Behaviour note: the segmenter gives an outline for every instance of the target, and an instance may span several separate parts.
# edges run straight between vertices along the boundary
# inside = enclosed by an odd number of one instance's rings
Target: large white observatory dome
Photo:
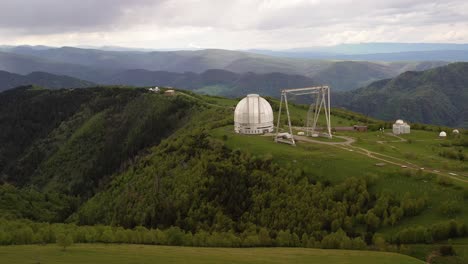
[[[439,134],[439,137],[446,137],[447,135],[445,131],[441,131]]]
[[[247,134],[261,134],[271,132],[273,132],[273,111],[269,103],[265,99],[261,97],[257,94],[249,94],[238,103],[235,109],[234,116],[234,129],[236,133]]]

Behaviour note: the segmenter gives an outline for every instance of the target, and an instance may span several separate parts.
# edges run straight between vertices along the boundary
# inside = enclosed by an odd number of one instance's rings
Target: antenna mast
[[[290,116],[287,98],[288,94],[299,96],[304,95],[312,95],[315,100],[311,102],[307,115],[306,126],[306,136],[313,136],[315,133],[318,119],[319,119],[322,108],[323,108],[325,114],[326,124],[326,131],[322,134],[329,138],[332,138],[331,128],[330,113],[330,90],[329,86],[317,86],[315,87],[311,87],[291,89],[283,89],[281,92],[281,99],[279,109],[278,119],[277,124],[275,141],[278,142],[289,143],[287,144],[295,145],[295,141],[293,136]],[[288,121],[289,130],[290,138],[282,139],[279,132],[282,107],[283,101],[285,105]]]

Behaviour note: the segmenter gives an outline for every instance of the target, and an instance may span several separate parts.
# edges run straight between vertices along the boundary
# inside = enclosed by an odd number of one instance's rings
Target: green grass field
[[[462,174],[468,172],[468,162],[440,157],[439,152],[447,149],[451,149],[454,147],[444,147],[443,144],[450,144],[454,141],[451,137],[444,139],[439,139],[437,132],[414,130],[409,134],[399,136],[406,141],[402,141],[398,138],[387,134],[383,134],[379,132],[371,132],[358,134],[346,133],[341,133],[344,134],[360,138],[360,140],[355,145],[364,147],[372,151],[403,159],[410,160],[414,163],[419,165],[424,168],[432,168],[440,170],[450,170],[456,173],[459,172]]]
[[[393,253],[366,251],[330,250],[295,248],[204,248],[134,245],[79,244],[77,244],[63,251],[56,245],[39,246],[35,245],[27,246],[0,246],[0,263],[10,264],[37,263],[51,264],[58,263],[80,264],[85,263],[89,264],[94,263],[98,264],[105,263],[135,264],[154,263],[270,263],[311,263],[318,264],[322,263],[329,264],[395,264],[423,264],[423,261],[404,255]]]

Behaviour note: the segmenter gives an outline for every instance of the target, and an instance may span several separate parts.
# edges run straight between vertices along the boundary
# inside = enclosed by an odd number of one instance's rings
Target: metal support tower
[[[327,137],[332,138],[331,128],[330,113],[330,88],[327,86],[315,86],[317,87],[312,87],[292,89],[285,89],[281,91],[281,98],[277,123],[276,130],[276,134],[275,141],[278,142],[289,143],[287,144],[295,145],[295,141],[293,136],[290,116],[288,106],[288,102],[287,98],[288,94],[299,96],[304,95],[311,95],[314,100],[310,105],[307,115],[306,126],[306,135],[311,136],[315,133],[317,122],[320,116],[323,107],[323,109],[325,114],[326,124],[327,125],[325,133],[324,133]],[[280,122],[283,101],[284,101],[288,120],[289,132],[292,138],[287,138],[281,139],[279,134]]]

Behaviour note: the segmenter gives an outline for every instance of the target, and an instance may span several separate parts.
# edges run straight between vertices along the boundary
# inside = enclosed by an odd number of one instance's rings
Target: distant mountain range
[[[415,122],[464,127],[468,126],[468,63],[454,63],[449,65],[420,72],[408,71],[394,78],[376,81],[365,87],[356,90],[342,92],[333,90],[332,102],[334,106],[342,107],[374,117],[386,120],[392,120],[402,118],[410,122]],[[258,93],[264,96],[278,97],[281,89],[311,86],[320,84],[324,81],[294,74],[274,73],[261,74],[255,73],[237,73],[219,69],[217,70],[208,70],[202,73],[195,73],[191,72],[179,73],[159,71],[133,70],[123,71],[116,75],[111,76],[106,80],[110,83],[131,83],[136,86],[169,86],[191,90],[200,93],[233,97],[239,97],[249,93]],[[83,81],[75,78],[40,72],[35,72],[24,76],[0,71],[0,91],[23,85],[33,84],[51,88],[75,87],[74,88],[95,86],[93,82]],[[321,74],[322,78],[334,79],[334,75],[355,68],[349,66],[346,61],[335,65],[334,70]],[[376,75],[380,73],[385,76],[382,72],[377,71]]]
[[[136,73],[141,74],[140,70],[155,72],[192,73],[199,74],[212,69],[219,69],[241,74],[251,72],[257,74],[281,73],[291,75],[301,75],[332,86],[336,90],[352,90],[366,85],[376,80],[394,77],[407,70],[422,70],[447,64],[447,62],[402,62],[382,63],[359,61],[340,61],[288,58],[283,58],[237,51],[219,50],[176,51],[160,52],[120,51],[107,51],[91,49],[83,49],[67,47],[55,48],[21,46],[4,48],[0,55],[0,70],[21,74],[26,74],[36,71],[42,71],[60,75],[66,75],[96,83],[110,84],[138,85],[142,82],[130,73]],[[120,75],[124,75],[129,78],[121,78]],[[201,90],[204,85],[196,88]]]
[[[348,58],[366,58],[370,60],[379,56],[383,60],[395,60],[391,62],[350,61],[307,59],[305,55],[300,58],[287,58],[247,52],[212,49],[208,50],[180,51],[117,51],[75,48],[71,47],[53,48],[41,46],[0,46],[0,72],[0,90],[5,90],[21,85],[34,84],[51,88],[92,86],[96,84],[106,84],[144,86],[171,86],[202,93],[232,97],[237,97],[253,92],[268,96],[278,96],[280,89],[301,87],[320,84],[330,85],[334,93],[333,104],[386,120],[404,118],[411,122],[419,122],[468,127],[466,104],[467,76],[466,63],[451,64],[447,66],[448,62],[431,60],[436,53],[462,60],[468,49],[467,45],[410,44],[394,45],[382,44],[371,44],[344,45],[318,50],[296,49],[285,52],[320,52],[330,54],[337,51],[346,51]],[[422,60],[404,61],[412,56],[417,56]],[[386,49],[391,53],[375,53]],[[440,49],[452,49],[448,52]]]
[[[385,61],[389,62],[398,61],[435,61],[433,60],[454,62],[457,61],[468,61],[468,44],[430,43],[362,43],[358,44],[343,44],[332,46],[322,47],[299,48],[283,50],[248,50],[254,53],[272,56],[294,58],[322,59],[335,60],[355,60],[378,61]]]
[[[428,70],[422,72],[408,71],[394,78],[377,81],[368,86],[354,91],[336,94],[333,98],[334,105],[344,107],[370,116],[387,120],[392,120],[400,118],[413,122],[429,123],[433,124],[453,126],[468,127],[468,63],[454,63],[446,66]]]
[[[364,54],[387,53],[413,52],[416,51],[431,51],[454,50],[459,50],[468,51],[468,44],[439,43],[401,43],[381,42],[379,43],[367,43],[345,44],[341,44],[330,46],[315,47],[305,48],[297,48],[285,50],[291,52],[299,52],[316,51],[340,54],[353,55]]]
[[[36,85],[53,89],[64,88],[80,88],[89,87],[95,85],[94,83],[66,76],[61,76],[47,73],[43,72],[34,72],[27,75],[23,75],[15,74],[3,71],[0,71],[0,92],[6,90],[20,86],[29,85]]]
[[[231,97],[236,97],[246,95],[244,94],[255,92],[267,96],[278,96],[280,93],[280,89],[303,87],[318,84],[313,79],[305,76],[280,73],[275,73],[259,74],[250,72],[248,73],[238,73],[222,70],[208,70],[200,74],[191,72],[181,73],[175,73],[159,71],[131,70],[120,73],[107,81],[113,84],[126,82],[138,86],[148,86],[156,84],[163,86],[169,86],[192,90],[196,92],[214,95],[221,95]]]

